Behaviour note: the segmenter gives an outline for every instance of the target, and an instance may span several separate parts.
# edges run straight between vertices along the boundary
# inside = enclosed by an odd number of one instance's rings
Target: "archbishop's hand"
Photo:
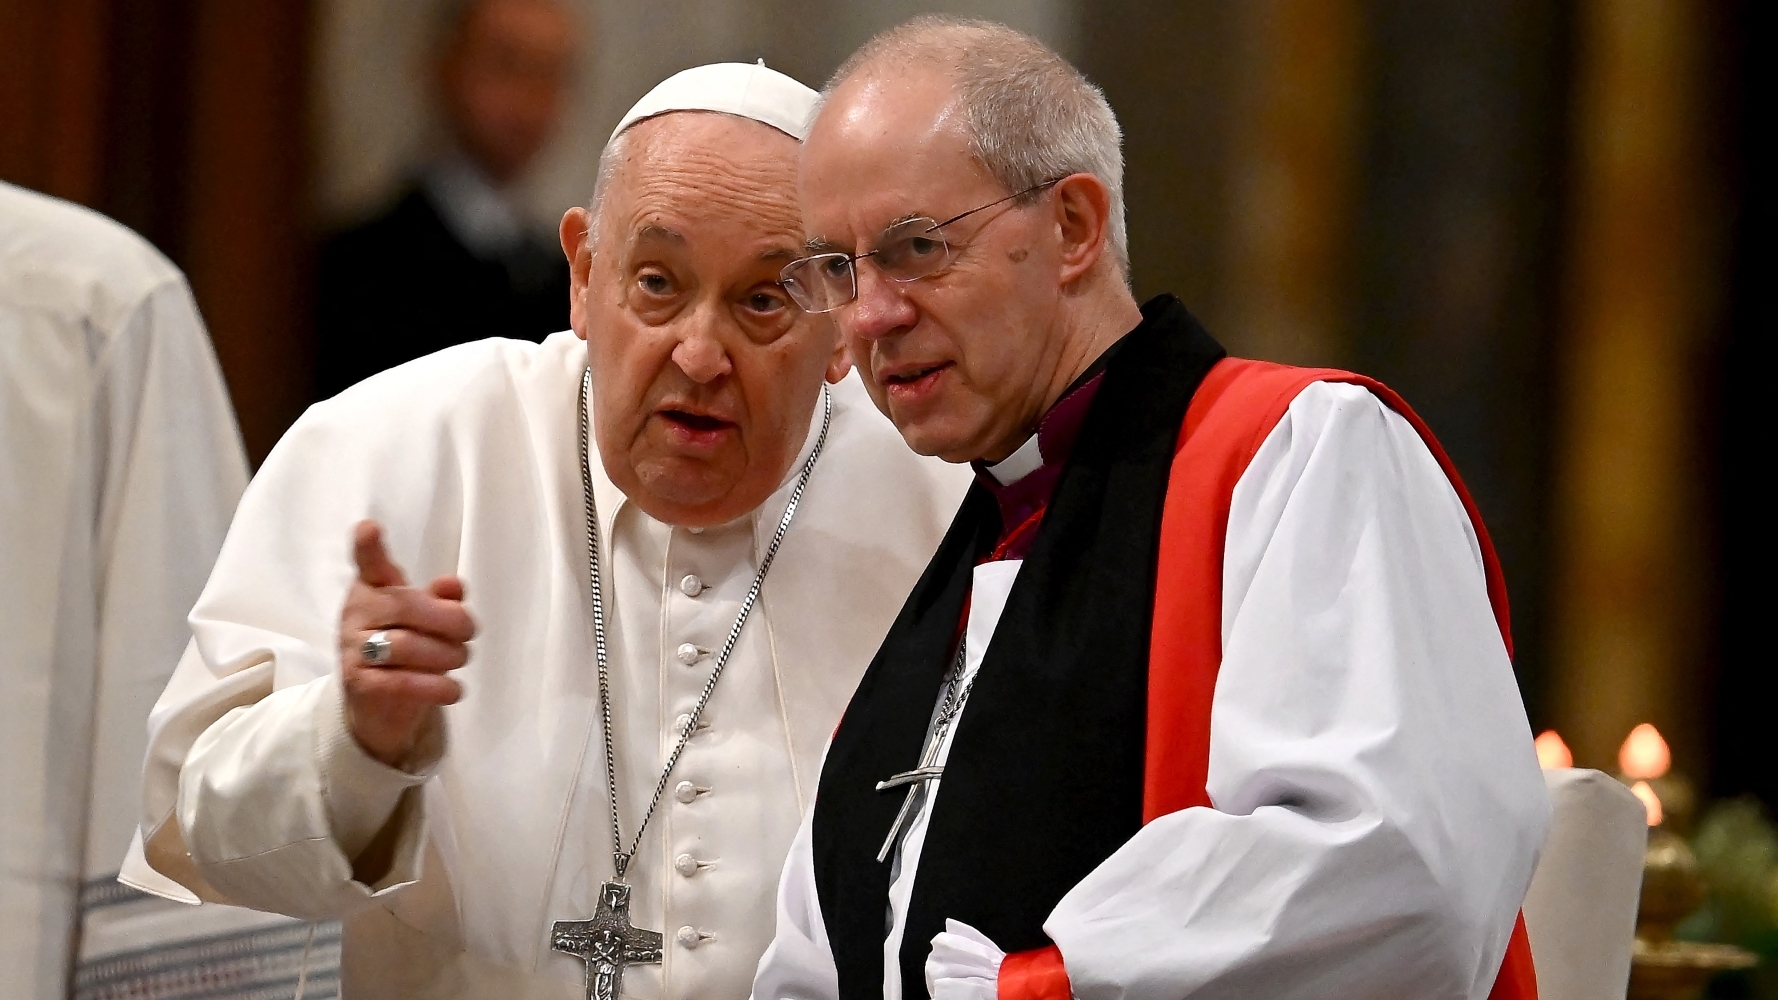
[[[341,617],[341,663],[347,722],[354,738],[373,758],[396,767],[412,752],[428,714],[437,706],[455,703],[462,695],[462,685],[445,674],[464,665],[476,627],[463,602],[465,590],[459,577],[440,576],[423,589],[411,587],[383,548],[380,525],[368,519],[355,525],[353,537],[358,576],[348,593]],[[367,637],[384,630],[391,645],[386,663],[367,663],[362,649]]]

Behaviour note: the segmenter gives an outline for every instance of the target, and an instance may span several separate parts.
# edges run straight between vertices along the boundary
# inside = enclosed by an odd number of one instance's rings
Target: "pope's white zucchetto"
[[[817,92],[786,75],[765,66],[763,59],[755,63],[715,63],[682,70],[655,86],[625,114],[611,134],[613,139],[637,122],[675,111],[707,111],[733,115],[761,122],[802,141],[807,135],[808,124],[819,98]]]

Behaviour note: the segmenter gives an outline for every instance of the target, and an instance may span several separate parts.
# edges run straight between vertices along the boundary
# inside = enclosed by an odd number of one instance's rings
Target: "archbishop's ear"
[[[1061,271],[1058,276],[1062,285],[1070,284],[1090,273],[1105,253],[1110,229],[1110,193],[1105,184],[1093,174],[1077,173],[1060,180],[1052,191],[1055,217],[1061,239]]]
[[[559,235],[563,251],[570,265],[570,324],[582,341],[587,339],[586,319],[584,302],[592,260],[592,251],[588,238],[592,216],[585,207],[573,207],[565,213],[560,224]]]

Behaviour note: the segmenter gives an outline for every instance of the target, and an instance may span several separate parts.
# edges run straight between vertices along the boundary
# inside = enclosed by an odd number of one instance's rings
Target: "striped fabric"
[[[82,946],[72,992],[73,1000],[294,1000],[338,1000],[341,927],[337,922],[312,924],[279,916],[210,905],[194,907],[166,901],[122,885],[114,877],[90,880],[81,888]]]

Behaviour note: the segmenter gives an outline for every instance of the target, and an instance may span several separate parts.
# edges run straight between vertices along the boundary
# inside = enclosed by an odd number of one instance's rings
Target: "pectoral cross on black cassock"
[[[581,957],[585,963],[585,987],[587,1000],[616,1000],[621,995],[624,970],[630,964],[654,964],[662,961],[663,934],[633,927],[629,918],[630,884],[609,881],[602,883],[594,917],[586,920],[557,921],[552,925],[551,945],[554,950]]]
[[[955,664],[946,682],[946,687],[918,766],[912,770],[898,773],[874,785],[879,792],[903,786],[909,786],[903,803],[876,858],[879,864],[888,858],[913,812],[920,793],[927,783],[941,779],[945,768],[936,762],[948,730],[962,710],[973,687],[973,675],[958,688],[958,682],[966,667],[966,642],[959,641]]]
[[[906,785],[908,790],[901,807],[877,856],[879,864],[888,857],[913,811],[919,794],[926,782],[941,779],[944,770],[943,766],[923,766],[913,770],[892,775],[889,779],[876,783],[876,790],[883,791]],[[935,740],[932,750],[936,750],[937,745]]]

